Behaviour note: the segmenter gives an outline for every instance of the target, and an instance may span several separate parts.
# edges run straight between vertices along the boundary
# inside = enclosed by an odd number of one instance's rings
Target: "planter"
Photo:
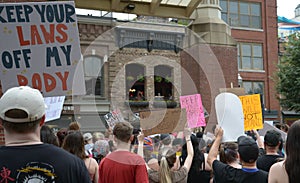
[[[125,105],[132,107],[148,107],[149,106],[149,102],[147,101],[127,101],[126,100]]]
[[[177,102],[175,101],[154,101],[153,103],[153,107],[158,108],[173,108],[177,107]]]

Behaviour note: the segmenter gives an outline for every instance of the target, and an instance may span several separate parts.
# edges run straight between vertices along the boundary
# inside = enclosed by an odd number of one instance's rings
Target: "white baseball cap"
[[[42,118],[45,113],[45,108],[46,108],[43,97],[39,90],[26,86],[21,86],[19,87],[14,87],[7,90],[3,95],[0,100],[0,118],[1,118],[6,121],[19,123],[28,122],[34,121],[39,119]],[[14,118],[10,116],[8,117],[4,114],[8,111],[13,109],[17,109],[22,110],[27,113],[28,117],[26,118]]]

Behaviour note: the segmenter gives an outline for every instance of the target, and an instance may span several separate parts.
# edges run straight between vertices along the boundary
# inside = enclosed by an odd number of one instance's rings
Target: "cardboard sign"
[[[181,108],[182,108],[186,109],[188,126],[189,128],[193,128],[201,126],[206,126],[206,124],[204,116],[204,112],[202,104],[202,102],[200,94],[196,94],[194,95],[180,96],[180,100]]]
[[[187,121],[187,117],[185,109],[181,109],[177,108],[178,109],[171,109],[155,111],[150,111],[140,112],[140,125],[146,137],[147,136],[154,134],[170,133],[175,132],[183,131]]]
[[[124,121],[124,120],[120,111],[118,110],[113,110],[112,112],[108,113],[105,115],[104,114],[104,118],[109,128],[110,127],[112,130],[117,122],[121,122]]]
[[[44,96],[56,96],[81,95],[85,93],[85,88],[83,70],[83,66],[81,58],[81,53],[74,2],[68,1],[61,2],[42,2],[0,3],[1,14],[0,23],[0,36],[1,38],[0,51],[1,60],[0,65],[0,74],[2,85],[2,89],[4,92],[11,87],[27,85],[40,90]]]
[[[63,106],[65,98],[65,96],[59,96],[55,97],[48,97],[44,98],[45,105],[47,106],[46,111],[45,117],[46,116],[45,122],[51,121],[52,120],[59,119],[61,115],[61,113]]]
[[[232,93],[238,96],[241,96],[246,94],[245,91],[245,89],[243,88],[238,87],[236,88],[221,88],[219,89],[220,93],[225,93],[223,92]]]
[[[263,121],[261,103],[260,98],[260,94],[253,94],[255,95],[251,95],[239,96],[239,97],[242,103],[243,110],[244,116],[244,130],[247,131],[254,129],[262,129],[263,127]]]
[[[215,99],[215,104],[217,119],[218,124],[224,131],[222,142],[235,142],[239,136],[244,135],[244,118],[242,106],[240,99],[234,94],[230,93],[220,93]]]
[[[263,127],[264,128],[258,131],[258,132],[260,136],[265,136],[266,132],[270,130],[275,130],[279,132],[281,134],[283,141],[285,141],[287,136],[287,133],[284,132],[277,128],[273,126],[268,123],[264,123]]]

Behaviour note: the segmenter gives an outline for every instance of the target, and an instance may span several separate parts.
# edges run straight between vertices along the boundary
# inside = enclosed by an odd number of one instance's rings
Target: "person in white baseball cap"
[[[59,182],[63,183],[67,182],[78,183],[87,183],[91,182],[87,169],[83,161],[60,148],[49,144],[43,144],[40,139],[40,130],[45,121],[45,106],[44,99],[40,91],[27,86],[22,86],[9,89],[4,93],[0,100],[0,122],[4,128],[5,146],[0,146],[0,167],[3,167],[8,179],[13,182],[32,181],[43,180],[43,182]]]

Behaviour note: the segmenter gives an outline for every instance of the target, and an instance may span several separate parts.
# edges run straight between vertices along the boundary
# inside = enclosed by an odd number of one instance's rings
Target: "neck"
[[[130,143],[127,143],[119,141],[118,143],[117,141],[116,149],[117,147],[117,151],[129,151],[130,147]]]
[[[38,133],[27,133],[23,134],[15,133],[9,133],[5,132],[5,145],[8,146],[14,146],[29,145],[38,144],[42,144],[42,143],[40,139],[40,134]]]
[[[246,168],[253,169],[258,168],[256,166],[256,162],[252,163],[250,163],[242,162],[242,168]]]
[[[278,152],[277,154],[278,150],[279,149],[266,149],[266,154],[269,155],[278,155]]]

